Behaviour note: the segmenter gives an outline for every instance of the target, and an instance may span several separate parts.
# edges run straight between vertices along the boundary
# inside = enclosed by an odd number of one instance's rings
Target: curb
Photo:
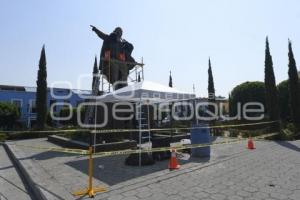
[[[33,195],[36,199],[41,200],[47,200],[47,198],[46,198],[38,187],[36,187],[36,183],[32,180],[30,176],[27,172],[26,170],[11,150],[8,144],[5,142],[3,145],[8,154],[9,157],[12,158],[13,161],[16,165],[22,175],[25,179],[25,181],[27,184],[27,185],[33,193]]]

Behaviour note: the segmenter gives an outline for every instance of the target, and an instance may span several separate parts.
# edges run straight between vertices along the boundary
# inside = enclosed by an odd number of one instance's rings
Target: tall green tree
[[[292,44],[290,40],[289,39],[288,46],[288,54],[289,62],[288,66],[289,84],[290,107],[291,115],[293,123],[294,123],[298,130],[300,130],[300,93],[299,80],[298,73],[296,65],[296,61],[295,61],[292,48]]]
[[[272,57],[270,53],[270,51],[268,37],[266,38],[265,55],[265,76],[264,80],[265,86],[266,104],[267,108],[267,112],[269,116],[270,120],[278,120],[279,118],[279,106],[278,91],[276,86],[276,82],[273,68],[273,64]]]
[[[209,57],[208,66],[208,101],[211,103],[215,103],[215,93],[214,82],[212,70],[210,58]],[[216,111],[216,107],[212,106],[214,105],[209,105],[208,108],[209,111],[213,113],[216,113],[217,110],[219,110],[218,107]],[[210,123],[213,125],[214,123],[214,121]]]
[[[170,70],[169,81],[169,87],[173,87],[173,84],[171,72]]]
[[[37,128],[40,129],[44,129],[45,127],[46,118],[47,114],[47,80],[46,61],[45,46],[43,46],[41,52],[39,63],[39,68],[37,78],[37,82],[36,80],[37,86],[36,99],[37,119]]]
[[[94,64],[93,69],[93,75],[92,88],[93,88],[94,83],[97,75],[98,75],[99,72],[97,64],[97,57],[95,56]]]
[[[208,68],[208,95],[209,99],[214,100],[215,100],[215,94],[214,81],[212,71],[210,58],[209,57]]]

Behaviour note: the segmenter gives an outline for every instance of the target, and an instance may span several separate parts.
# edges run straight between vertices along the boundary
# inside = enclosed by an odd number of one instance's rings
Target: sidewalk
[[[20,177],[15,168],[13,164],[9,158],[3,146],[1,144],[0,147],[0,200],[7,200],[5,199],[11,200],[15,199],[26,200],[30,200],[31,198]]]

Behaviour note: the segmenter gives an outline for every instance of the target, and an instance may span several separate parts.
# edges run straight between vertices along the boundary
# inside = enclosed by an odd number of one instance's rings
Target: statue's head
[[[122,30],[120,27],[116,27],[114,31],[113,32],[118,36],[116,37],[121,38],[122,36],[123,31]]]

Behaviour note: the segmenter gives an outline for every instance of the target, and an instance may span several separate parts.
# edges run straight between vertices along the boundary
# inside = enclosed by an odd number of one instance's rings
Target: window
[[[36,100],[31,99],[29,102],[29,112],[32,113],[36,113]]]
[[[22,114],[22,108],[23,100],[21,99],[13,99],[11,100],[12,104],[16,105],[16,107],[17,107],[20,114]]]

